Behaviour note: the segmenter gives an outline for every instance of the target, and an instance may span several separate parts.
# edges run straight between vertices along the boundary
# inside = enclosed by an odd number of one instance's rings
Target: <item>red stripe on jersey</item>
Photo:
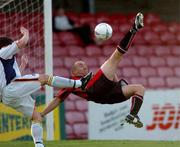
[[[76,89],[72,88],[63,88],[65,89],[61,89],[57,94],[56,97],[62,100],[63,102],[71,93],[87,100],[88,100],[88,96],[85,90],[84,92],[83,90],[79,88],[74,88]],[[69,78],[76,80],[80,79],[82,77],[76,76],[72,76]]]
[[[18,82],[31,81],[38,81],[38,78],[33,78],[31,79],[16,79],[13,81]]]
[[[73,90],[74,89],[70,89],[64,88],[65,89],[61,89],[56,96],[57,97],[63,101],[64,99],[70,95]]]
[[[100,77],[103,73],[101,69],[99,69],[99,70],[94,76],[88,83],[86,87],[87,89],[91,87]]]

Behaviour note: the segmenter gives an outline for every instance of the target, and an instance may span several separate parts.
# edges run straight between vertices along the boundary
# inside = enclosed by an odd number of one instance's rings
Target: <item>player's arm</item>
[[[28,59],[27,55],[24,54],[21,58],[20,72],[22,73],[26,67],[28,63]]]
[[[18,40],[16,42],[18,48],[21,49],[27,46],[27,44],[29,40],[29,33],[28,29],[27,29],[23,27],[21,27],[20,29],[20,33],[21,32],[23,36]]]
[[[60,90],[57,95],[43,111],[41,114],[42,116],[43,117],[53,110],[61,103],[66,99],[71,92],[72,91],[68,91],[65,87],[65,89]]]
[[[29,40],[29,32],[26,28],[22,27],[21,26],[20,30],[23,35],[19,40],[15,41],[11,44],[7,46],[2,47],[0,50],[0,56],[1,58],[6,60],[7,59],[13,58],[11,57],[14,56],[19,50],[20,49],[24,48],[27,44]]]
[[[43,112],[41,112],[41,116],[43,117],[53,110],[58,106],[59,106],[60,103],[64,101],[62,100],[58,97],[55,97],[46,108],[45,108]]]

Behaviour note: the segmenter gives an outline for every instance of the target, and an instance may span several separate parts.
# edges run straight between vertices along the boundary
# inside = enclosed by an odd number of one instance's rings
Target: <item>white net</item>
[[[19,39],[21,37],[20,28],[22,26],[28,29],[30,33],[30,40],[27,47],[19,52],[17,56],[17,60],[19,65],[20,65],[20,60],[22,55],[27,55],[29,60],[28,64],[23,73],[23,74],[44,73],[45,73],[44,50],[45,45],[44,40],[44,23],[43,4],[44,0],[0,0],[0,36],[7,36],[15,40]],[[45,97],[44,91],[41,90],[36,93],[32,95],[36,100],[36,105],[41,107],[38,107],[38,111],[42,111],[42,104],[45,104]],[[6,136],[4,140],[9,139],[20,139],[25,137],[26,136],[30,136],[30,124],[29,122],[26,129],[28,129],[27,134],[23,133],[18,135],[19,136],[14,135],[14,136],[10,138]],[[0,115],[5,115],[9,114],[12,115],[16,115],[16,112],[0,104],[0,107],[4,107],[3,111],[0,111]],[[24,120],[23,116],[19,116],[21,115],[19,113],[18,116],[20,120]],[[3,120],[1,121],[5,123],[4,124],[8,124],[7,122],[11,120],[6,119],[8,120]],[[16,130],[12,130],[8,132],[11,133],[16,133]],[[2,124],[4,123],[0,123],[0,128],[5,128]],[[45,128],[44,131],[44,139],[46,135],[46,129]],[[4,136],[5,135],[1,132],[0,131],[0,136]],[[22,122],[22,132],[24,132],[23,124]],[[2,137],[0,137],[0,142],[2,139]]]
[[[29,62],[28,66],[25,70],[24,74],[31,73],[44,73],[44,38],[43,36],[44,32],[43,5],[43,1],[41,0],[0,0],[0,27],[1,25],[0,32],[0,36],[6,36],[10,37],[14,40],[18,39],[21,35],[20,30],[21,25],[25,27],[29,30],[30,34],[30,41],[27,48],[22,50],[17,57],[21,57],[21,55],[25,54],[29,57]]]

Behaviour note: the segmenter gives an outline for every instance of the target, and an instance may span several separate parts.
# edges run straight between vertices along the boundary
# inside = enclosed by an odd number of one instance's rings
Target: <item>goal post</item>
[[[44,0],[44,31],[45,49],[45,73],[49,75],[53,75],[53,62],[52,41],[52,7],[52,1],[50,0]],[[47,115],[46,120],[47,138],[47,140],[53,140],[54,138],[54,128],[53,121],[54,123],[53,111]],[[52,100],[53,96],[53,88],[48,86],[46,86],[45,94],[46,96],[46,105]]]

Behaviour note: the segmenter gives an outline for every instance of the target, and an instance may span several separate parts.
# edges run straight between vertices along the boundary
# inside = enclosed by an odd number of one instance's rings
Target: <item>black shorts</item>
[[[88,100],[93,101],[97,103],[105,104],[109,104],[120,103],[127,100],[127,99],[124,95],[122,91],[122,87],[121,82],[115,82],[108,79],[106,77],[103,73],[101,69],[96,73],[96,74],[89,82],[87,86],[87,88]]]

